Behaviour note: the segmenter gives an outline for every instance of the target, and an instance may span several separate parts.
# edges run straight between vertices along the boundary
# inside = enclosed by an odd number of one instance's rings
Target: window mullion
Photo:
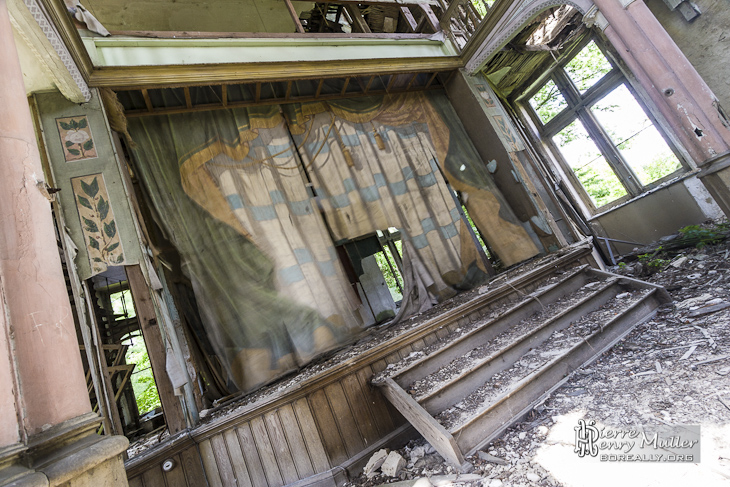
[[[595,118],[588,108],[582,108],[577,111],[578,117],[583,124],[592,140],[597,146],[606,159],[607,162],[617,175],[620,181],[630,195],[635,196],[642,192],[642,186],[637,176],[623,158],[618,150],[611,141],[609,136]]]

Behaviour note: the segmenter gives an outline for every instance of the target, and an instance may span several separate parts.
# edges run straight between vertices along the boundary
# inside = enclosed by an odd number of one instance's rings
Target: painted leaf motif
[[[118,258],[117,258],[115,263],[122,263],[124,260],[124,255],[122,254],[120,254]]]
[[[70,154],[75,155],[80,155],[80,151],[77,149],[70,149],[69,147],[68,151]]]
[[[88,199],[82,196],[78,196],[78,200],[81,205],[85,207],[93,210],[93,208],[91,204]]]
[[[65,144],[66,147],[69,148],[73,146],[74,144],[74,142],[70,141],[66,141]]]
[[[91,220],[84,217],[82,217],[83,221],[86,226],[86,230],[92,233],[96,233],[100,231],[99,230],[97,223]]]
[[[91,248],[99,250],[100,248],[98,241],[92,237],[89,237],[89,244]]]
[[[86,150],[87,151],[92,149],[94,144],[92,139],[90,139],[84,143],[83,146],[84,150]]]
[[[74,129],[78,129],[79,127],[79,125],[77,121],[73,119],[71,121],[71,128]]]
[[[119,242],[117,242],[115,243],[110,245],[105,248],[105,249],[107,252],[111,252],[114,250],[118,247],[119,247]]]
[[[103,260],[102,259],[98,257],[94,257],[93,260],[95,262],[103,262]]]
[[[104,232],[106,233],[107,237],[112,238],[116,235],[116,225],[114,220],[112,220],[109,224],[105,223],[104,224]]]
[[[97,178],[95,177],[91,184],[88,184],[82,180],[81,182],[81,186],[83,190],[87,195],[91,197],[95,197],[99,190],[99,186]]]
[[[70,124],[65,122],[59,121],[59,124],[62,129],[67,131],[72,129],[71,125]]]
[[[98,209],[100,216],[100,218],[102,221],[106,219],[109,212],[110,204],[101,196],[98,205]]]
[[[87,121],[85,117],[78,122],[78,128],[81,129],[86,128],[87,126]]]

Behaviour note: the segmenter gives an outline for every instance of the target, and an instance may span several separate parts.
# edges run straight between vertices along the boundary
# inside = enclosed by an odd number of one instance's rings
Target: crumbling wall
[[[726,110],[730,105],[730,56],[726,55],[730,47],[730,11],[727,0],[693,0],[702,13],[691,21],[687,21],[679,10],[671,11],[664,0],[646,0],[647,5],[718,98],[721,104]]]

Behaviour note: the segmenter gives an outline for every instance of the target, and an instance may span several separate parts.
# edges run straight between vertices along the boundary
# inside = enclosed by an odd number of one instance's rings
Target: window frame
[[[531,123],[534,133],[556,162],[563,177],[569,180],[574,191],[591,215],[602,213],[627,202],[692,169],[687,160],[670,139],[635,89],[614,56],[599,37],[595,35],[588,35],[583,39],[576,43],[559,57],[554,57],[555,62],[514,100],[522,115],[527,117]],[[644,185],[591,111],[591,107],[621,85],[627,88],[679,162],[681,168],[648,184]],[[597,207],[553,140],[552,138],[575,120],[579,120],[594,143],[626,191],[626,195]],[[590,42],[594,42],[613,68],[582,94],[570,77],[565,68]],[[529,101],[549,80],[553,81],[567,103],[566,107],[545,124]]]

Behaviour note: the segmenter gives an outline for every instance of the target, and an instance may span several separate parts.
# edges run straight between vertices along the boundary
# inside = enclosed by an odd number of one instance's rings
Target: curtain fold
[[[467,206],[476,224],[507,265],[531,257],[538,251],[494,185],[444,94],[417,93],[397,96],[355,98],[323,103],[295,104],[146,117],[128,121],[139,174],[168,239],[177,247],[193,287],[208,335],[236,385],[247,391],[313,359],[316,355],[347,342],[362,329],[361,303],[346,275],[335,246],[394,226],[400,230],[404,243],[404,298],[400,316],[423,310],[484,279],[485,273],[449,185],[468,197]]]

